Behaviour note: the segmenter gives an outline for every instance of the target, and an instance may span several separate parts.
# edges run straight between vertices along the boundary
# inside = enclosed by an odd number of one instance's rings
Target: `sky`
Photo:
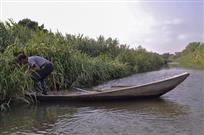
[[[123,1],[115,0],[104,0],[106,1],[98,0],[45,0],[0,0],[0,17],[1,21],[6,21],[10,18],[17,22],[23,18],[27,18],[36,21],[40,24],[44,24],[46,29],[50,29],[54,32],[58,31],[63,33],[74,34],[79,34],[79,33],[92,38],[96,38],[102,35],[108,38],[108,37],[117,38],[121,44],[128,44],[132,49],[140,45],[150,51],[156,52],[161,54],[168,52],[173,53],[183,50],[189,42],[204,42],[204,0],[182,0],[178,1],[174,0],[122,0]]]

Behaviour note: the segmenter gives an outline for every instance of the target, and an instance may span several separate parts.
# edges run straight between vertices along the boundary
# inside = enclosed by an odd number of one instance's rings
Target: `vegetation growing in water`
[[[162,66],[164,62],[160,55],[151,52],[147,52],[144,48],[140,47],[131,50],[128,46],[120,44],[117,39],[107,38],[106,40],[103,36],[99,36],[96,40],[82,35],[74,35],[66,34],[65,36],[58,32],[54,33],[45,29],[43,25],[39,26],[37,22],[34,22],[28,19],[24,19],[16,23],[12,21],[3,23],[0,23],[0,89],[0,101],[13,97],[23,99],[25,93],[33,91],[33,85],[26,67],[22,67],[18,65],[15,59],[16,55],[22,51],[29,55],[38,55],[46,57],[54,63],[55,70],[46,81],[51,90],[58,88],[63,89],[67,89],[72,86],[89,87],[105,81],[126,76],[135,73],[156,69]]]

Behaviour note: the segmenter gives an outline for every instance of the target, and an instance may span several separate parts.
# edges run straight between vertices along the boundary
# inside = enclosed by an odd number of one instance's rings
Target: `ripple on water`
[[[169,69],[163,69],[159,71],[155,71],[151,72],[138,74],[128,77],[108,82],[94,88],[106,89],[113,85],[130,85],[141,84],[151,82],[184,72],[189,72],[191,75],[180,85],[172,91],[161,98],[152,100],[128,101],[89,103],[73,104],[75,103],[41,105],[37,107],[18,107],[6,113],[0,115],[0,134],[20,134],[39,135],[43,134],[50,135],[86,135],[84,134],[93,135],[167,135],[192,135],[190,134],[201,135],[203,132],[203,119],[204,117],[203,112],[204,72],[201,70],[193,70],[177,68],[173,68]]]

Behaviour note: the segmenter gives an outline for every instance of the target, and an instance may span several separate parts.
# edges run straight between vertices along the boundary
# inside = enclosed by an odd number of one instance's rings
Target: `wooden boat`
[[[181,74],[173,76],[168,78],[153,82],[142,85],[136,86],[119,87],[112,89],[104,91],[88,91],[69,94],[63,93],[65,94],[58,94],[38,95],[34,97],[39,101],[43,102],[49,102],[56,101],[54,102],[65,101],[93,101],[100,100],[107,101],[105,100],[124,99],[129,99],[157,97],[158,97],[168,92],[173,89],[185,80],[189,75],[190,74],[186,72]]]

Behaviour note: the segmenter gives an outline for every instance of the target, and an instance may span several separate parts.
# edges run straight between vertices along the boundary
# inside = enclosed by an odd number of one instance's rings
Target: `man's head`
[[[23,64],[27,64],[28,62],[28,58],[24,53],[20,53],[19,55],[18,53],[17,59],[18,63]]]

